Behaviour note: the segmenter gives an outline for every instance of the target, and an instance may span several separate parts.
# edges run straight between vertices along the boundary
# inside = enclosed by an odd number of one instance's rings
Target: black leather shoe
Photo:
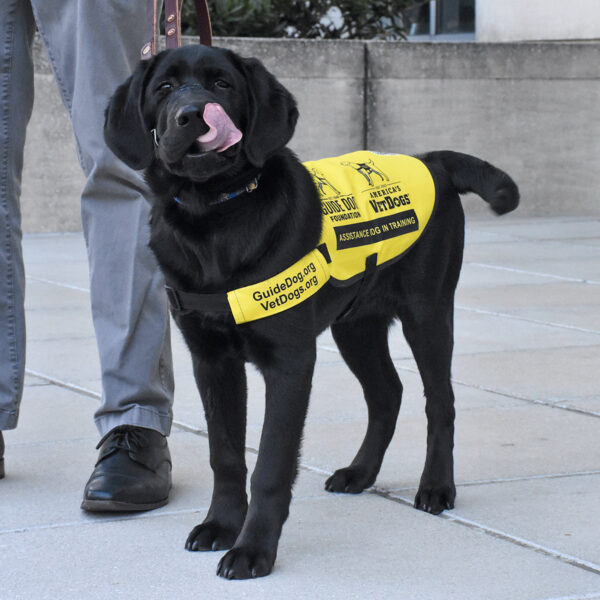
[[[0,479],[4,478],[5,474],[4,465],[4,451],[5,447],[2,433],[0,430]]]
[[[97,446],[100,450],[98,461],[84,491],[84,497],[81,509],[92,512],[119,512],[152,510],[166,504],[171,486],[171,460],[166,437],[154,430],[131,426],[120,426],[110,431]]]

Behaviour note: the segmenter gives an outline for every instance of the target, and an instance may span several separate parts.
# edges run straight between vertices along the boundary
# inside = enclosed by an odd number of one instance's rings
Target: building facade
[[[491,42],[600,40],[600,0],[572,0],[568,2],[561,0],[471,0],[432,0],[429,4],[414,10],[409,39],[416,41],[466,41]]]

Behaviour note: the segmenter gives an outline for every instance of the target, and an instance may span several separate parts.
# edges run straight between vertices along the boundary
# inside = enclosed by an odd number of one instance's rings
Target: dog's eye
[[[166,81],[165,82],[161,82],[157,87],[157,91],[166,91],[170,90],[174,87],[173,86],[170,82]]]
[[[214,82],[214,84],[215,86],[223,89],[230,88],[231,86],[228,82],[222,79],[219,79]]]

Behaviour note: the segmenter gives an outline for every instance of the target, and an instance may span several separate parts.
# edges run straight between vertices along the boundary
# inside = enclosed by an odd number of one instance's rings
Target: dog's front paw
[[[447,509],[449,510],[454,508],[454,504],[456,493],[454,484],[444,485],[431,485],[421,484],[415,498],[414,506],[418,509],[436,515]]]
[[[377,474],[364,467],[356,466],[336,470],[332,476],[328,478],[325,484],[325,489],[330,492],[345,493],[352,493],[356,494],[361,492],[374,483]]]
[[[262,549],[247,547],[237,547],[229,551],[220,561],[217,570],[217,575],[229,579],[245,579],[261,577],[269,574],[272,570],[276,556]]]
[[[231,528],[227,528],[216,522],[206,522],[197,526],[190,532],[185,545],[186,549],[192,551],[213,551],[224,550],[232,548],[237,538],[239,531]]]

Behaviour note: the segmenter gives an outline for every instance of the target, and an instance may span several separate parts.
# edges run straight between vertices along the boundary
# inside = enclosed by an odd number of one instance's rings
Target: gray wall
[[[298,98],[301,116],[292,146],[302,159],[318,158],[364,148],[389,152],[416,153],[436,149],[452,149],[475,154],[509,171],[520,185],[523,199],[519,215],[599,215],[598,194],[600,187],[600,43],[466,44],[437,44],[334,41],[220,39],[216,43],[262,60]],[[22,203],[24,231],[67,231],[80,229],[78,196],[83,184],[73,147],[72,132],[43,50],[36,42],[36,98],[27,141]],[[469,213],[485,213],[485,207],[479,199],[469,198],[464,201]]]
[[[520,185],[522,197],[521,215],[600,215],[600,44],[557,44],[549,43],[517,44],[414,44],[392,45],[369,43],[368,145],[385,151],[420,152],[430,149],[452,149],[480,156],[508,171]],[[481,203],[467,200],[468,209],[480,210]]]

